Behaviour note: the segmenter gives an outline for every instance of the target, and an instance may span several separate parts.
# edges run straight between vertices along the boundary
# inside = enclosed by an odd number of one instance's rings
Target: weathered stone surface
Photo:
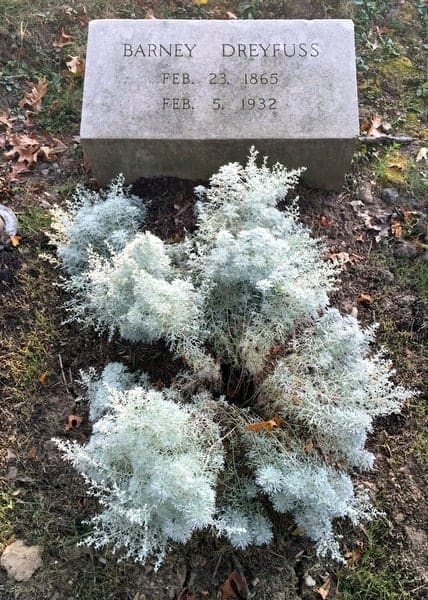
[[[37,569],[41,567],[43,563],[41,558],[42,550],[40,546],[28,546],[21,540],[17,540],[5,548],[1,558],[0,563],[3,568],[5,568],[9,576],[14,578],[17,581],[26,581],[30,579]]]
[[[187,21],[175,20],[102,20],[90,22],[89,31],[81,131],[82,144],[98,181],[103,184],[122,171],[129,182],[141,176],[169,175],[192,179],[206,179],[227,161],[244,161],[252,144],[263,154],[290,166],[307,166],[306,181],[313,186],[330,189],[340,189],[351,158],[359,129],[357,102],[353,24],[348,20]]]

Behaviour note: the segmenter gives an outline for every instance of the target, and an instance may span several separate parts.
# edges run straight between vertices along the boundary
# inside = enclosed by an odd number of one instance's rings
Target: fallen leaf
[[[153,9],[148,9],[145,15],[145,19],[157,20],[156,19]]]
[[[82,422],[83,418],[79,416],[75,415],[69,415],[67,418],[67,422],[65,426],[65,430],[68,431],[79,427]]]
[[[332,223],[333,222],[332,219],[324,215],[320,215],[318,220],[320,225],[323,227],[329,227]]]
[[[230,20],[231,19],[236,20],[237,18],[237,16],[232,12],[231,11],[227,11],[226,14]]]
[[[61,31],[57,39],[53,42],[53,46],[57,48],[61,48],[72,44],[73,43],[71,35],[65,33],[64,28],[61,28]]]
[[[199,6],[201,6],[207,4],[208,0],[193,0],[193,3]]]
[[[378,129],[381,127],[383,119],[382,116],[378,115],[374,115],[371,119],[370,127],[367,133],[367,137],[379,137],[383,135],[383,133]]]
[[[10,182],[18,182],[20,181],[19,177],[24,173],[26,173],[30,172],[26,165],[22,164],[13,164],[10,170],[6,175],[5,179]]]
[[[38,380],[42,385],[46,385],[46,380],[48,375],[48,371],[47,370],[45,371],[39,375]]]
[[[361,549],[357,548],[355,548],[355,549],[345,554],[345,558],[347,562],[347,567],[350,568],[358,564],[359,561],[361,557],[362,553]]]
[[[12,235],[14,236],[10,236],[10,240],[12,247],[16,247],[19,245],[22,238],[21,236],[17,235]]]
[[[372,304],[373,300],[372,296],[366,293],[361,293],[359,297],[357,299],[357,303],[360,304]]]
[[[85,60],[76,56],[70,56],[70,60],[66,62],[66,65],[68,69],[71,73],[77,77],[82,77],[84,73],[85,65]]]
[[[26,456],[27,460],[33,460],[36,458],[37,454],[36,448],[33,447],[29,449]]]
[[[427,161],[428,159],[428,148],[426,147],[422,147],[418,152],[417,156],[416,157],[416,162],[419,162],[423,160]]]
[[[25,147],[18,149],[19,158],[18,156],[18,163],[26,162],[29,166],[33,163],[37,162],[38,152],[38,148],[33,146]]]
[[[40,146],[39,151],[45,158],[47,160],[55,159],[57,155],[63,153],[68,147],[62,142],[56,138],[51,139],[57,144],[53,146]]]
[[[364,260],[363,256],[353,253],[349,254],[349,253],[343,251],[343,252],[334,253],[330,253],[327,255],[327,259],[334,260],[338,262],[342,268],[348,264],[355,264],[359,261]]]
[[[359,235],[355,237],[355,241],[359,242],[363,242],[364,241],[364,237],[362,233],[360,234]]]
[[[246,582],[243,576],[236,570],[231,573],[223,584],[221,588],[222,595],[220,600],[245,600],[248,596],[248,587]]]
[[[323,600],[326,600],[329,594],[331,585],[330,578],[331,577],[326,577],[325,581],[321,587],[316,590]]]
[[[16,117],[11,117],[10,115],[10,111],[8,110],[9,111],[4,111],[0,116],[0,123],[8,128],[12,127],[14,121],[16,121]]]
[[[269,432],[270,432],[281,424],[282,420],[276,417],[275,418],[265,421],[248,424],[245,426],[248,431],[258,432],[265,428]]]
[[[391,223],[391,232],[393,236],[399,239],[402,238],[402,226],[400,222],[401,221],[393,220]]]
[[[29,88],[24,94],[23,98],[18,103],[19,108],[22,108],[26,105],[30,106],[34,112],[38,113],[41,109],[42,104],[42,100],[45,95],[47,91],[48,86],[48,82],[45,77],[36,83],[30,82],[26,84]]]

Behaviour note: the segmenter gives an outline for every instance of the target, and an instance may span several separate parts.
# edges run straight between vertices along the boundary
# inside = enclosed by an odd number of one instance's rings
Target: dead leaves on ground
[[[369,305],[373,303],[373,297],[369,294],[365,293],[361,293],[357,299],[357,303],[360,304],[369,304]]]
[[[70,56],[70,60],[66,62],[66,65],[68,69],[71,74],[77,77],[82,77],[84,73],[85,65],[85,60],[77,56]]]
[[[331,252],[327,254],[326,258],[329,260],[333,260],[337,262],[340,266],[346,268],[347,264],[353,265],[365,259],[364,257],[355,253],[350,253],[342,251],[340,252]]]
[[[55,159],[67,149],[66,145],[59,139],[47,134],[43,137],[32,134],[24,133],[13,133],[5,135],[4,145],[10,147],[3,155],[7,160],[16,161],[17,165],[13,165],[10,171],[6,176],[7,181],[17,181],[20,174],[28,172],[28,167],[37,162],[39,158],[50,161]]]
[[[69,45],[73,44],[73,37],[65,32],[63,27],[61,30],[56,39],[53,43],[54,48],[62,48]]]
[[[221,600],[247,600],[249,593],[248,586],[244,577],[239,571],[235,570],[230,573],[230,574],[226,580],[223,584],[221,588]]]
[[[40,112],[42,105],[42,101],[47,91],[48,87],[48,81],[44,78],[35,83],[33,82],[27,82],[26,84],[28,89],[24,93],[23,98],[19,101],[18,106],[21,110],[24,106],[29,106],[34,113]]]
[[[64,427],[66,431],[70,431],[77,428],[81,425],[83,419],[81,416],[75,415],[68,415],[67,420],[65,427]]]
[[[371,116],[369,123],[362,123],[362,131],[367,131],[366,136],[374,138],[379,137],[384,137],[389,134],[392,128],[390,124],[384,120],[384,118],[380,115],[376,114]]]
[[[252,423],[246,425],[246,430],[251,431],[257,433],[263,430],[268,432],[272,432],[273,430],[281,425],[283,421],[279,417],[275,417],[267,421],[263,421]]]
[[[328,598],[330,592],[331,584],[330,576],[326,576],[324,579],[324,583],[316,590],[318,595],[324,600]]]

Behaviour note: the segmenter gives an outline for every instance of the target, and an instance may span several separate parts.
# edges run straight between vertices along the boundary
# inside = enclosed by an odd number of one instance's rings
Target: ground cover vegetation
[[[19,229],[14,245],[0,252],[2,336],[0,344],[2,411],[1,457],[7,473],[0,483],[1,541],[4,547],[16,538],[43,545],[43,567],[25,584],[12,583],[2,570],[0,586],[4,598],[188,598],[231,596],[234,589],[257,598],[423,598],[425,590],[423,514],[426,461],[426,411],[423,393],[405,402],[402,415],[376,418],[367,449],[376,457],[372,471],[353,475],[354,486],[367,488],[383,516],[359,527],[335,521],[345,565],[318,559],[311,538],[319,543],[320,520],[311,531],[308,516],[321,515],[325,507],[302,503],[287,507],[295,517],[276,516],[269,503],[292,502],[286,480],[272,464],[284,488],[270,489],[271,479],[249,460],[245,471],[231,481],[255,512],[246,476],[257,477],[259,523],[250,540],[240,538],[249,520],[237,531],[236,499],[224,492],[214,509],[212,492],[218,477],[235,452],[243,456],[247,437],[254,448],[284,436],[299,456],[315,456],[319,448],[338,448],[339,455],[315,466],[319,477],[329,460],[361,465],[369,460],[362,438],[342,447],[345,425],[328,431],[322,418],[313,420],[311,405],[280,407],[274,391],[304,381],[306,400],[326,381],[340,394],[345,393],[325,362],[320,372],[304,373],[295,355],[313,361],[307,339],[322,341],[335,327],[347,332],[358,348],[346,368],[354,371],[374,364],[367,352],[370,327],[378,320],[376,336],[399,370],[390,393],[399,395],[400,385],[422,390],[426,371],[424,349],[427,294],[426,231],[423,203],[426,196],[424,99],[425,89],[423,34],[427,13],[424,2],[274,2],[122,2],[119,8],[106,1],[58,3],[45,0],[30,4],[5,0],[0,5],[0,74],[2,166],[0,202],[18,213]],[[79,182],[94,189],[77,141],[87,22],[92,17],[215,18],[354,17],[356,30],[362,134],[376,136],[376,132],[412,137],[413,144],[361,144],[342,195],[324,194],[299,187],[301,221],[325,242],[323,253],[299,224],[297,229],[315,254],[310,267],[323,273],[317,283],[331,287],[332,263],[342,263],[327,311],[325,296],[293,337],[296,348],[286,356],[278,343],[262,375],[251,343],[272,333],[252,321],[249,338],[232,345],[218,325],[224,306],[218,304],[210,332],[198,330],[200,320],[188,322],[185,302],[178,330],[152,306],[149,330],[139,329],[138,339],[124,339],[133,328],[133,308],[150,307],[150,299],[132,290],[132,301],[103,322],[96,304],[139,255],[139,247],[162,256],[160,271],[153,274],[142,261],[138,268],[168,303],[178,292],[203,314],[213,293],[203,273],[229,284],[237,238],[252,266],[254,243],[241,227],[223,232],[221,248],[198,227],[192,183],[140,181],[134,188],[119,226],[97,238],[98,228],[87,229],[93,248],[88,255],[86,240],[75,231],[81,257],[60,256],[69,266],[70,284],[80,301],[70,307],[75,315],[94,327],[116,329],[99,335],[75,323],[64,324],[65,304],[72,296],[56,287],[59,271],[39,256],[53,252],[45,232],[51,231],[52,207],[57,203],[74,222],[76,214],[66,206]],[[183,539],[206,523],[223,535],[215,539],[196,531],[184,552],[174,547],[157,574],[129,561],[119,565],[108,551],[95,551],[74,545],[95,531],[82,521],[100,514],[100,531],[109,518],[88,495],[80,477],[63,463],[51,438],[59,438],[69,456],[88,443],[105,458],[108,448],[95,447],[96,433],[109,423],[119,440],[131,435],[118,417],[141,405],[141,428],[153,421],[152,409],[178,410],[176,418],[190,430],[185,444],[176,431],[174,443],[183,465],[189,461],[200,484],[189,501],[202,508],[195,522],[182,512],[176,531],[162,530],[169,515],[166,501],[164,519],[151,541],[162,556],[162,539]],[[218,431],[219,423],[236,422],[240,398],[269,398],[241,421],[239,441]],[[230,365],[243,360],[250,375],[241,382],[234,369],[216,371],[212,349]],[[217,379],[230,382],[221,419],[213,406]],[[346,502],[322,520],[325,535],[333,517],[346,514],[355,492],[347,487]],[[259,296],[267,300],[271,279],[256,268],[251,287],[264,280]],[[146,449],[152,489],[161,486],[149,464],[163,449],[153,445]],[[296,223],[289,196],[278,204],[283,220]],[[306,494],[299,459],[286,464],[288,476],[301,477],[301,494]],[[203,385],[180,375],[189,371],[204,361]],[[86,290],[99,291],[94,306],[83,309]],[[95,196],[82,195],[79,210],[91,212]],[[270,534],[274,538],[267,548],[239,550],[239,546],[267,541]],[[108,509],[112,490],[97,489]],[[289,424],[301,424],[298,438],[290,437]],[[208,447],[213,449],[201,472],[200,460]],[[204,420],[195,419],[195,406],[204,406]],[[95,263],[104,275],[99,281],[92,277]],[[135,547],[133,522],[124,521]],[[96,367],[79,385],[79,372]],[[268,245],[265,231],[258,231],[258,242]],[[206,186],[198,205],[215,190]],[[309,309],[300,303],[296,320]],[[180,487],[177,472],[165,469]],[[358,422],[362,432],[372,419]],[[267,319],[260,301],[258,314]],[[182,338],[195,341],[184,348]],[[269,263],[270,275],[279,266]],[[86,462],[89,477],[96,473]]]

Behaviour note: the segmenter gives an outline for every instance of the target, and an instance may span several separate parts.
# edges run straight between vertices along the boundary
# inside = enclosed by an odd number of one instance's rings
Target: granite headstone
[[[81,141],[96,178],[103,185],[121,171],[130,183],[139,177],[166,176],[206,180],[223,164],[230,161],[245,161],[250,146],[254,145],[261,154],[290,167],[307,166],[304,178],[309,185],[330,190],[340,190],[352,156],[359,130],[353,22],[348,20],[98,20],[90,23],[89,30],[81,129]]]

